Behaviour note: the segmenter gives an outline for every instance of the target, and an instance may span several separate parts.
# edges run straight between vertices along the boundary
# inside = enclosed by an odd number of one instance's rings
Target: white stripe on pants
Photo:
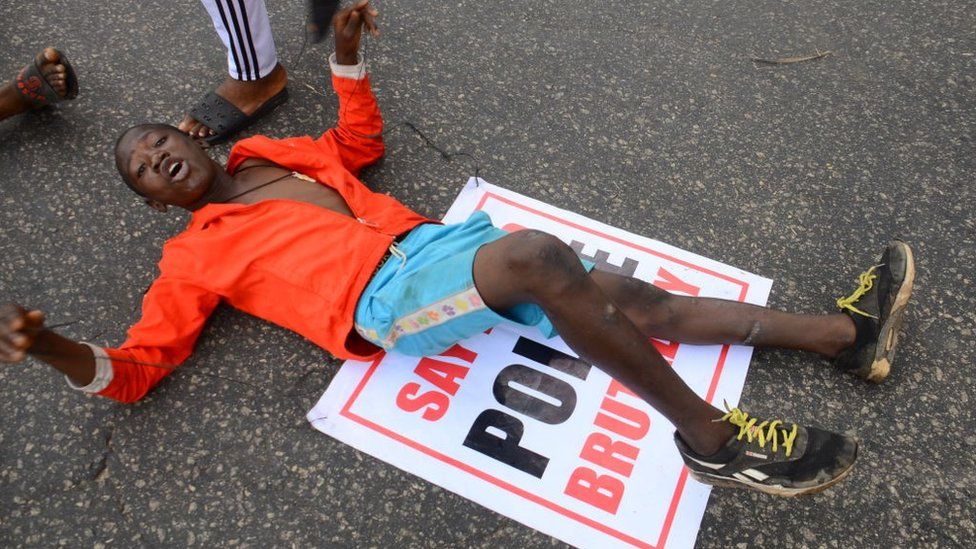
[[[268,75],[277,64],[276,49],[264,0],[200,0],[212,19],[214,27],[224,44],[227,52],[229,75],[236,80],[249,81],[258,79]]]

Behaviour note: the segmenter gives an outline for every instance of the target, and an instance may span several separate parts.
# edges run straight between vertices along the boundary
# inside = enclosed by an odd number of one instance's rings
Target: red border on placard
[[[520,488],[461,462],[352,412],[351,407],[371,378],[385,355],[381,354],[371,365],[363,378],[341,410],[340,415],[444,463],[466,472],[480,479],[610,536],[637,547],[651,549],[664,546],[688,477],[687,469],[683,469],[676,484],[662,530],[656,545],[649,544]],[[748,283],[648,248],[630,243],[623,240],[518,203],[510,199],[487,191],[476,206],[475,211],[481,210],[488,199],[492,198],[509,205],[574,228],[664,259],[738,285],[742,288],[738,300],[743,302],[748,292]],[[729,345],[723,345],[705,399],[709,403],[713,399],[729,350]]]

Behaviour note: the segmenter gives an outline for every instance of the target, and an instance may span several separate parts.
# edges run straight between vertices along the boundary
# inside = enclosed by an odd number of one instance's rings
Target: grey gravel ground
[[[758,352],[742,399],[755,414],[775,414],[855,433],[864,441],[861,464],[848,481],[821,495],[792,502],[738,491],[714,491],[699,537],[700,547],[790,546],[861,547],[971,546],[976,537],[974,387],[974,132],[976,128],[976,10],[972,2],[619,1],[543,0],[522,4],[462,0],[446,3],[382,0],[384,37],[368,46],[378,97],[390,123],[387,159],[365,174],[369,183],[428,215],[440,217],[473,167],[464,161],[445,162],[396,122],[410,120],[442,147],[474,153],[486,180],[775,279],[771,305],[807,312],[824,312],[874,258],[887,238],[900,237],[915,246],[919,271],[915,296],[895,373],[879,388],[839,375],[814,357],[778,352]],[[542,547],[562,544],[312,431],[303,416],[339,365],[302,338],[228,309],[220,309],[188,364],[137,406],[75,395],[53,372],[36,363],[0,369],[0,546],[276,546]],[[185,224],[182,214],[159,215],[142,206],[114,174],[110,148],[117,133],[135,121],[178,121],[183,108],[222,78],[224,58],[201,5],[193,1],[140,2],[49,0],[0,6],[0,69],[10,76],[44,44],[68,51],[81,76],[82,96],[72,104],[0,123],[0,296],[47,310],[52,322],[81,320],[65,333],[110,345],[119,343],[153,274],[161,243]],[[255,130],[279,136],[319,132],[334,121],[336,101],[327,89],[326,47],[311,47],[296,65],[304,3],[269,1],[282,59],[291,69],[293,100]],[[806,54],[820,49],[835,52],[821,61],[775,67],[756,65],[749,58]]]

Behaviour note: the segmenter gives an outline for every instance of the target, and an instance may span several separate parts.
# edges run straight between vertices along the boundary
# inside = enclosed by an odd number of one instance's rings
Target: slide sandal
[[[216,133],[204,139],[211,144],[215,144],[225,141],[232,135],[246,128],[288,100],[288,90],[285,88],[269,99],[251,115],[247,115],[221,96],[213,92],[207,93],[201,101],[189,111],[190,116]]]
[[[19,72],[16,79],[18,90],[33,109],[42,108],[63,101],[71,100],[78,96],[79,89],[77,75],[64,53],[55,49],[59,58],[59,63],[65,67],[66,73],[66,83],[67,91],[64,97],[59,96],[55,90],[44,77],[36,58]]]

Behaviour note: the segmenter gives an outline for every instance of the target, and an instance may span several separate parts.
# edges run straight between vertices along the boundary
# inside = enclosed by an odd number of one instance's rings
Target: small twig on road
[[[315,94],[319,96],[328,98],[329,96],[323,93],[317,88],[307,83],[303,82],[302,84],[310,90]]]
[[[815,54],[810,55],[789,57],[771,59],[759,58],[752,58],[753,61],[758,63],[774,65],[778,65],[798,63],[820,59],[829,55],[833,52],[829,51],[820,52],[818,49]]]

